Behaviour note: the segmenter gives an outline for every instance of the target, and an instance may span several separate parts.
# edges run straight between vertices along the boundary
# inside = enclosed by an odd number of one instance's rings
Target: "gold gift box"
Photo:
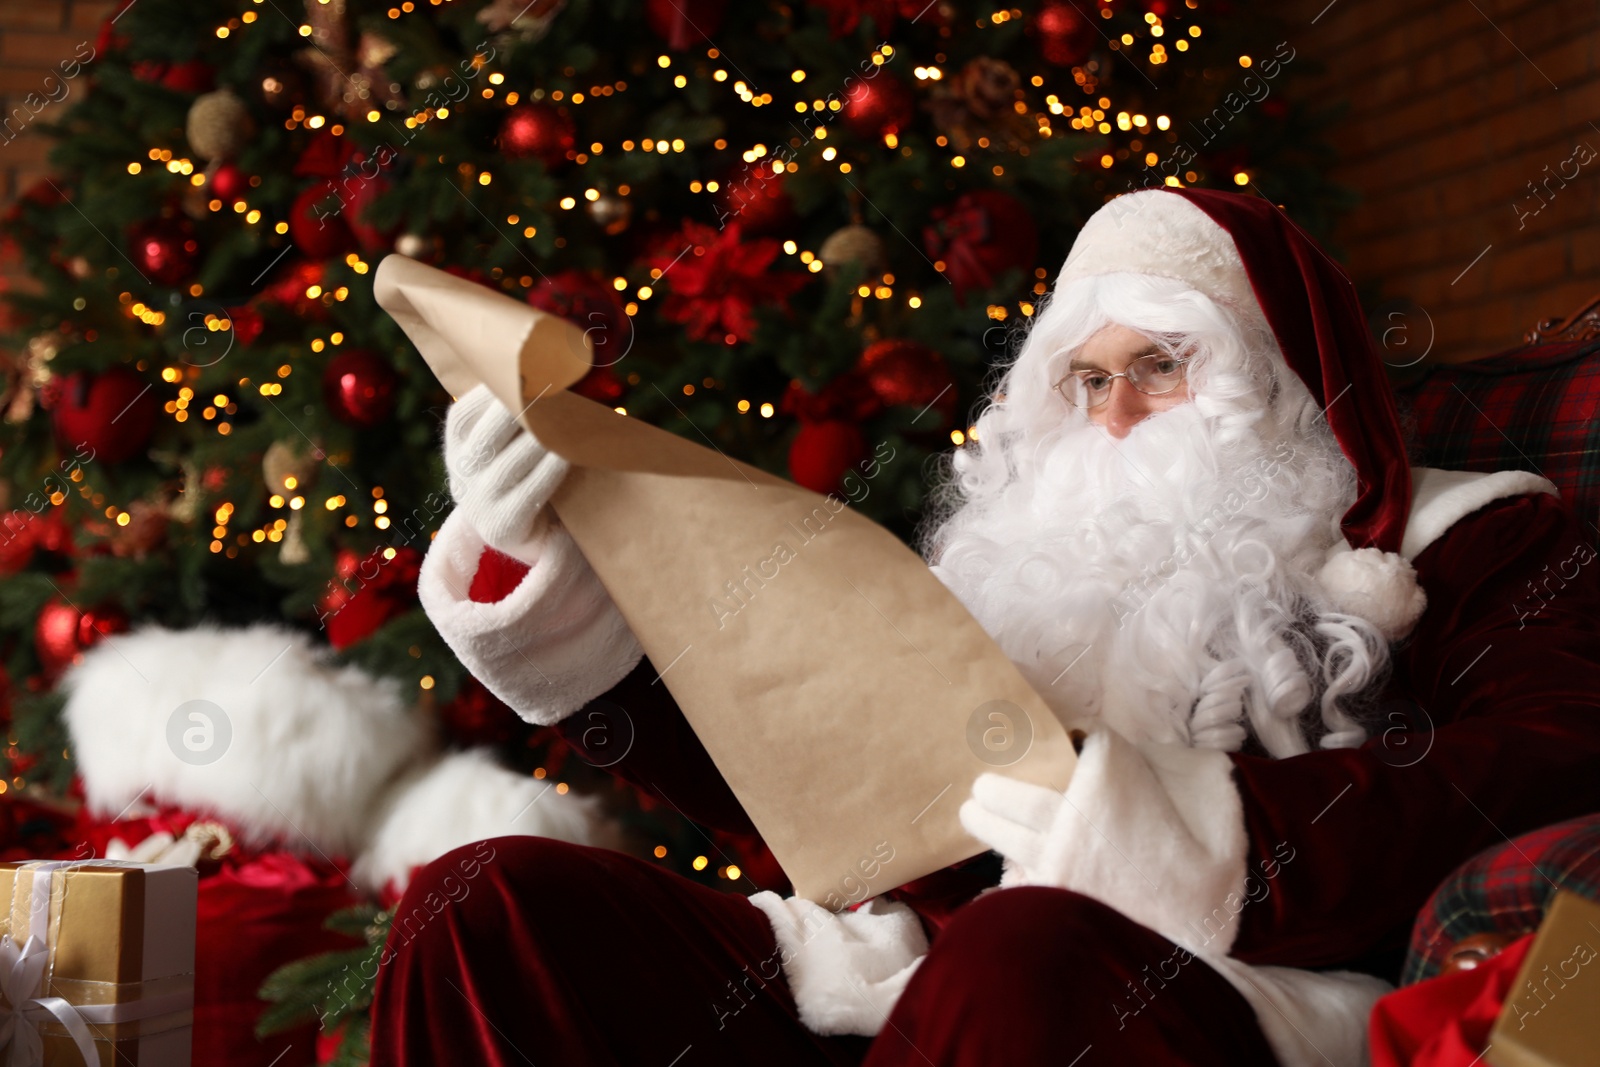
[[[1600,908],[1600,904],[1565,890],[1557,893],[1544,918],[1491,1033],[1484,1059],[1493,1067],[1586,1067],[1600,1062]]]
[[[0,863],[0,930],[20,946],[39,935],[48,947],[47,983],[35,996],[59,997],[84,1011],[98,1061],[90,1067],[188,1067],[191,1058],[197,889],[197,872],[193,867],[90,860],[52,868],[37,861]],[[27,1012],[42,1040],[45,1067],[84,1064],[80,1047],[57,1019],[37,1009]],[[50,879],[44,929],[35,929],[35,894],[45,892],[40,878]]]

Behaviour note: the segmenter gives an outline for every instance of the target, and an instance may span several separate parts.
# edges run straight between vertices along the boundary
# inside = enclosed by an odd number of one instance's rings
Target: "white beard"
[[[1101,722],[1131,738],[1238,750],[1252,733],[1272,756],[1359,744],[1365,735],[1335,699],[1366,690],[1387,661],[1387,648],[1369,622],[1333,611],[1315,576],[1339,534],[1338,520],[1354,496],[1353,470],[1334,446],[1317,436],[1269,442],[1258,436],[1267,419],[1227,440],[1192,402],[1144,419],[1120,443],[1078,416],[1032,443],[982,442],[1006,451],[1011,478],[1004,488],[965,501],[938,527],[929,545],[935,572],[976,617],[1066,726]]]

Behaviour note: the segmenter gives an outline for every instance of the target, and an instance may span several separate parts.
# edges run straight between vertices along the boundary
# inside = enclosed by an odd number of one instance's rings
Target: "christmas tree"
[[[346,658],[411,685],[458,741],[494,741],[519,765],[597,789],[608,777],[570,762],[550,732],[531,730],[464,673],[415,603],[416,569],[449,505],[439,453],[440,426],[451,400],[370,295],[374,265],[396,251],[576,320],[595,342],[596,366],[577,391],[847,501],[907,539],[916,529],[930,457],[962,444],[990,373],[1010,353],[1083,219],[1112,195],[1157,184],[1253,188],[1324,239],[1345,196],[1325,181],[1318,116],[1289,101],[1286,84],[1307,67],[1268,5],[1217,0],[1046,0],[1003,9],[948,0],[648,0],[306,1],[300,10],[258,0],[143,0],[119,6],[76,73],[87,85],[69,109],[35,120],[54,139],[53,177],[26,193],[0,225],[37,287],[6,294],[0,460],[0,702],[8,723],[9,790],[66,791],[73,775],[54,684],[83,648],[146,620],[174,627],[273,620],[319,632]],[[697,855],[696,834],[629,794],[660,863],[726,888],[731,875]]]

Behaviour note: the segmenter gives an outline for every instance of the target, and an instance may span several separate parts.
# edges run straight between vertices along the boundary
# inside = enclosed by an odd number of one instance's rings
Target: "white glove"
[[[1225,955],[1238,931],[1236,918],[1245,903],[1247,840],[1240,797],[1226,752],[1167,744],[1133,744],[1111,729],[1091,731],[1065,793],[992,773],[980,774],[958,815],[964,828],[1007,860],[1001,886],[1042,885],[1071,890],[1092,897],[1196,953]]]
[[[487,545],[529,564],[537,561],[541,550],[534,526],[541,510],[559,486],[570,466],[568,461],[545,448],[481,383],[455,402],[448,411],[444,431],[444,455],[450,492],[466,519]]]
[[[879,1032],[904,989],[930,948],[917,914],[905,902],[873,898],[854,911],[835,913],[797,895],[785,899],[770,891],[761,891],[747,898],[765,914],[773,928],[778,951],[759,967],[765,979],[775,978],[780,966],[804,1025],[814,1034],[874,1036]],[[717,1006],[719,1020],[725,1012]]]

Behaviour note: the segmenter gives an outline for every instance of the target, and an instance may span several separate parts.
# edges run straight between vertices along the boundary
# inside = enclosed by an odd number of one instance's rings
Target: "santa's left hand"
[[[1225,953],[1237,934],[1236,916],[1244,904],[1246,840],[1240,795],[1232,777],[1232,762],[1224,752],[1172,744],[1132,743],[1110,729],[1089,733],[1065,793],[992,773],[981,774],[958,814],[966,830],[1006,859],[1001,886],[1038,885],[1072,890],[1095,898],[1191,950]]]
[[[1051,834],[1066,803],[1062,792],[993,773],[983,773],[974,781],[971,797],[959,808],[959,818],[967,831],[1001,855],[1006,862],[1001,884],[1058,885],[1059,853],[1063,833]]]

